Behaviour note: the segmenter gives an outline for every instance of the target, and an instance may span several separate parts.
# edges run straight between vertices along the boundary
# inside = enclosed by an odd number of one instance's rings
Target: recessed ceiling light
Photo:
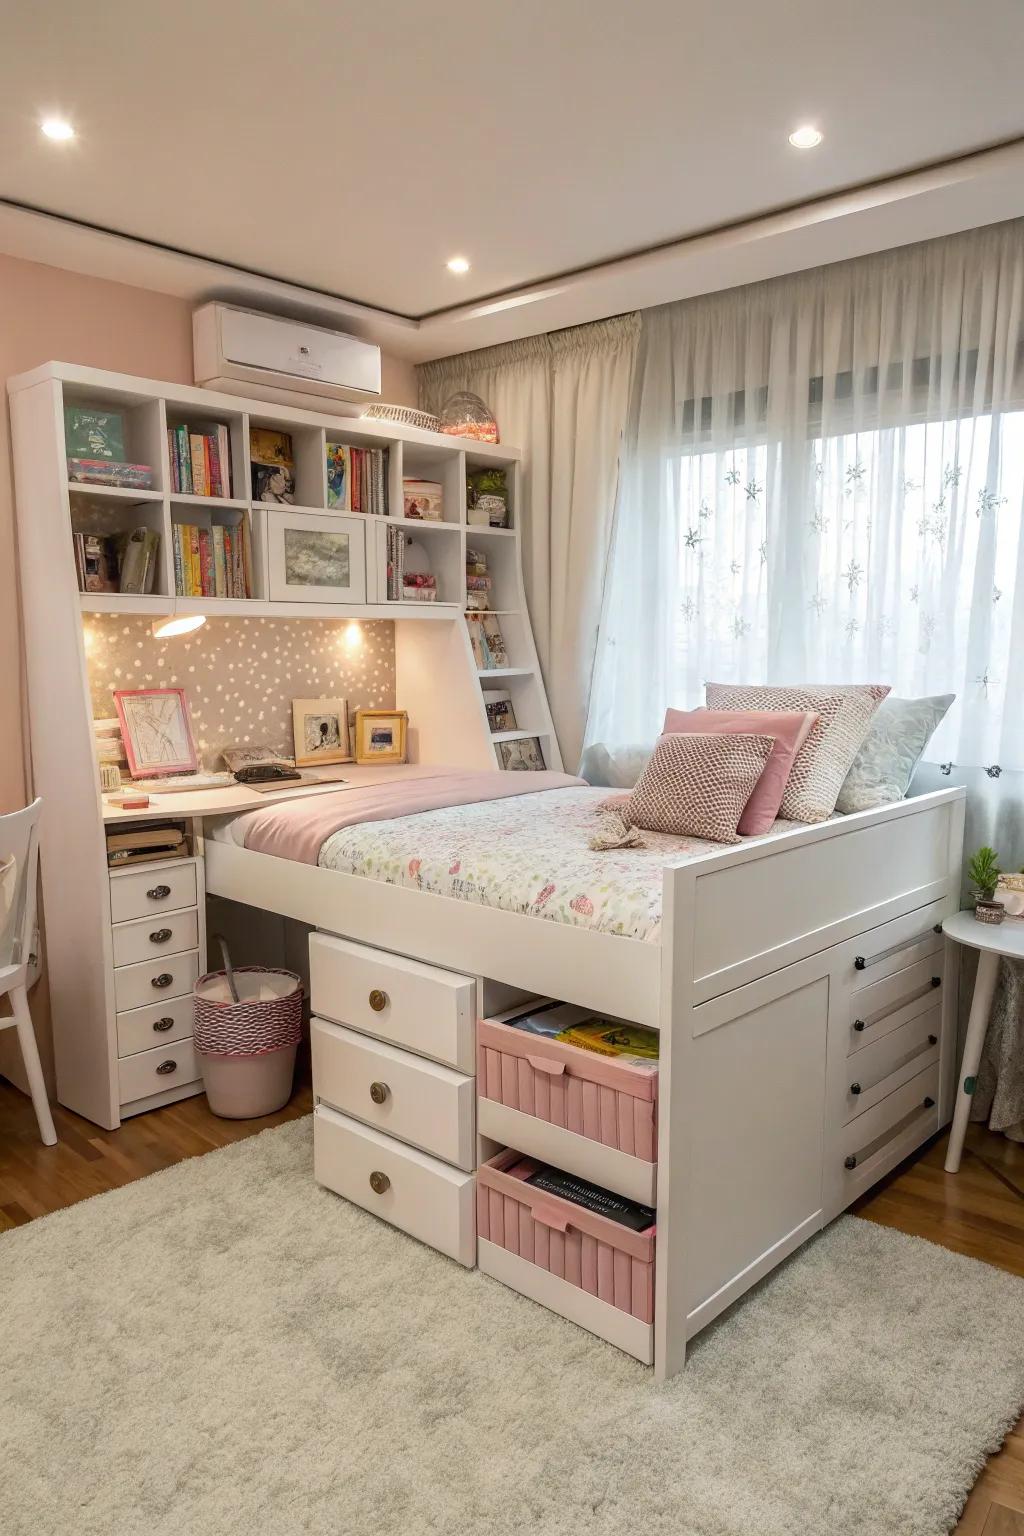
[[[470,262],[464,256],[455,256],[447,262],[447,269],[454,274],[459,275],[465,275],[470,269]]]
[[[75,138],[75,131],[73,127],[65,118],[51,117],[43,120],[40,126],[43,134],[50,139],[57,141],[66,141]]]
[[[791,145],[799,149],[809,149],[819,146],[823,139],[823,133],[812,125],[802,125],[789,135],[789,141]]]

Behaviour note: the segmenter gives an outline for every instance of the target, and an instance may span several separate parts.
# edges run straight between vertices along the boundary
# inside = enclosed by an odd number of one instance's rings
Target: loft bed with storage
[[[500,776],[485,706],[486,684],[468,639],[460,571],[468,537],[463,491],[468,453],[488,460],[485,450],[387,424],[337,419],[56,364],[11,383],[36,789],[48,804],[42,851],[60,1100],[105,1125],[201,1088],[184,1025],[192,979],[205,966],[204,893],[307,925],[313,1048],[315,1174],[322,1184],[614,1343],[668,1378],[684,1364],[686,1341],[951,1118],[956,1044],[954,955],[944,947],[940,921],[959,904],[964,792],[949,789],[808,825],[785,823],[733,847],[662,836],[640,848],[592,849],[589,835],[605,793],[562,775],[522,596],[516,492],[512,528],[481,535],[499,548],[512,652],[508,669],[549,772]],[[367,601],[322,605],[320,617],[394,619],[397,705],[410,711],[410,765],[352,772],[347,786],[258,797],[242,788],[166,796],[145,812],[103,806],[94,755],[81,611],[192,612],[197,602],[267,621],[307,606],[267,585],[273,524],[291,511],[245,503],[228,510],[250,520],[255,590],[243,599],[180,596],[165,542],[176,517],[205,515],[170,489],[166,426],[199,412],[227,429],[237,485],[245,482],[249,424],[288,429],[309,451],[303,483],[312,519],[329,516],[322,464],[328,441],[389,443],[393,509],[404,465],[450,483],[449,527],[434,526],[451,601],[426,613],[381,599],[381,519],[366,521]],[[150,595],[77,598],[69,534],[82,492],[67,481],[61,407],[71,398],[127,407],[159,475],[148,510],[165,543],[160,587]],[[659,1031],[656,1075],[520,1030],[513,1021],[551,1001]],[[189,828],[191,856],[155,884],[152,868],[107,875],[103,827],[171,813]],[[635,1230],[564,1199],[537,1178],[545,1166],[653,1211],[655,1220]],[[174,953],[139,960],[156,902],[173,901]],[[177,1019],[165,1046],[141,1050],[154,1006]],[[162,1059],[183,1060],[186,1080],[167,1086],[152,1074]],[[171,972],[174,996],[152,1005],[146,987]],[[519,454],[495,449],[517,485]],[[123,497],[99,495],[106,514],[119,519]]]

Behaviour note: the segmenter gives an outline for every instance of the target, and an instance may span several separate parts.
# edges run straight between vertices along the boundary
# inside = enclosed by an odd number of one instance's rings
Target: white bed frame
[[[946,953],[937,1064],[915,1076],[913,1065],[890,1073],[883,1101],[851,1125],[848,1056],[858,991],[933,955],[941,966],[943,945],[936,926],[959,905],[964,814],[964,790],[948,789],[665,867],[662,943],[645,943],[269,857],[226,842],[206,841],[206,882],[209,893],[265,909],[388,951],[631,1019],[661,1030],[657,1207],[655,1369],[662,1380],[682,1367],[689,1338],[951,1119],[956,1045],[956,954]]]

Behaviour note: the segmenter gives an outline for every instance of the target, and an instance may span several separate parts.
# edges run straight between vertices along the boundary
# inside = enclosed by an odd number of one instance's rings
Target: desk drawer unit
[[[200,1078],[200,1069],[192,1041],[188,1039],[170,1045],[157,1047],[121,1060],[118,1066],[120,1100],[123,1105],[194,1082]]]
[[[199,947],[198,912],[193,908],[115,925],[112,930],[113,957],[115,967],[132,965],[154,957],[179,953]]]
[[[169,1045],[185,1039],[191,1040],[193,1035],[194,1003],[192,996],[186,995],[117,1014],[118,1055],[123,1058],[162,1045]]]
[[[111,922],[118,923],[197,905],[197,880],[195,862],[191,861],[164,861],[144,869],[121,872],[112,871],[110,875]]]
[[[472,978],[340,938],[317,933],[310,936],[310,982],[312,1010],[318,1016],[451,1066],[471,1077],[475,1072],[475,1034],[476,984]]]
[[[116,1008],[119,1013],[155,1002],[191,995],[199,973],[198,952],[192,951],[184,954],[170,955],[115,969],[114,980]]]
[[[313,1075],[317,1100],[469,1172],[475,1167],[475,1079],[452,1069],[316,1017],[311,1025]]]
[[[314,1112],[314,1171],[318,1182],[470,1268],[476,1263],[476,1235],[473,1174],[458,1169],[318,1103]]]

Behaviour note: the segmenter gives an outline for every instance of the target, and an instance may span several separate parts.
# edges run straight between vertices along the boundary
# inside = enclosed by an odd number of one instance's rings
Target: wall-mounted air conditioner
[[[280,403],[336,410],[336,403],[377,400],[381,391],[380,347],[355,337],[312,324],[264,314],[213,301],[193,312],[194,369],[196,384],[233,394],[251,394]]]

